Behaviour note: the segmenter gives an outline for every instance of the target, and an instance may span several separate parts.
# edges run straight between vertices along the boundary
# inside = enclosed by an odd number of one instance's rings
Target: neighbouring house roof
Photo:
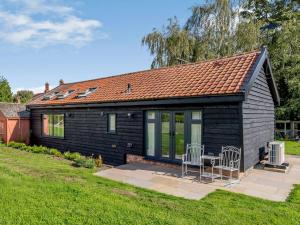
[[[34,94],[31,101],[35,100],[42,96],[43,95],[45,94],[43,93],[38,93]]]
[[[22,104],[14,103],[0,103],[0,112],[7,118],[28,118],[30,117],[30,113],[27,111],[26,110],[26,106]]]
[[[34,106],[46,106],[101,103],[138,101],[168,99],[169,98],[179,98],[209,96],[232,95],[244,93],[251,76],[252,76],[258,61],[264,50],[250,52],[219,59],[181,65],[142,71],[115,76],[96,79],[72,83],[63,84],[40,96],[29,103],[29,107]],[[90,88],[96,88],[96,90],[85,96],[84,94]],[[73,93],[65,94],[72,89]],[[83,97],[78,97],[79,93]]]

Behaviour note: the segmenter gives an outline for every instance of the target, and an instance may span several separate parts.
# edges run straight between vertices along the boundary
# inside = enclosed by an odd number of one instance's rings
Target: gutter
[[[106,107],[129,106],[142,106],[163,105],[186,104],[200,104],[209,103],[207,104],[214,103],[222,103],[241,102],[245,100],[245,92],[239,92],[241,93],[226,95],[203,96],[201,97],[179,98],[158,99],[154,100],[133,101],[115,102],[93,103],[86,103],[80,104],[76,103],[72,104],[52,105],[29,105],[26,107],[30,110],[31,109],[40,109],[42,108],[46,109],[54,108],[52,109],[67,108],[75,108],[98,107]]]

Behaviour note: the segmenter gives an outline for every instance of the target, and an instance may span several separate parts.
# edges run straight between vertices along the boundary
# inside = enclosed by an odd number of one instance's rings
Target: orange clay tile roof
[[[70,95],[63,99],[54,98],[50,100],[43,100],[43,95],[29,103],[29,105],[52,105],[69,104],[114,102],[129,101],[148,100],[174,98],[219,95],[229,95],[242,93],[244,86],[253,70],[254,65],[261,51],[251,52],[220,59],[181,65],[161,68],[131,73],[115,76],[73,83],[64,84],[53,89],[46,94],[57,92],[64,93],[68,90],[76,90]],[[96,87],[96,91],[84,98],[77,98],[78,93],[84,92],[86,89]],[[130,93],[127,92],[128,84],[130,84],[132,89]]]

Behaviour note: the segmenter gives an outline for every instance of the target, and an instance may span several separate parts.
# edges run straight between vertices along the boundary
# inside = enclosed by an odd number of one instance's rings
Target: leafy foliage
[[[191,15],[182,28],[177,19],[170,19],[168,26],[163,27],[162,31],[155,29],[143,38],[142,44],[148,47],[150,54],[154,56],[151,67],[157,67],[173,65],[230,55],[241,52],[250,51],[258,48],[263,45],[267,46],[269,51],[274,75],[277,83],[281,99],[281,106],[277,108],[277,119],[300,119],[300,20],[300,16],[299,1],[291,0],[276,0],[272,1],[264,0],[247,0],[243,1],[227,0],[217,0],[213,1],[209,1],[205,4],[193,6]]]
[[[34,95],[34,93],[32,91],[28,90],[19,90],[21,91],[17,91],[17,93],[13,96],[14,100],[14,102],[16,102],[21,101],[19,102],[24,104],[27,103],[31,100]]]
[[[11,102],[13,101],[13,97],[11,89],[9,83],[6,78],[5,79],[2,75],[0,78],[0,102]]]
[[[68,151],[63,154],[61,152],[54,148],[48,148],[44,146],[36,146],[38,145],[29,146],[23,143],[13,142],[9,142],[7,147],[10,147],[24,151],[28,152],[37,153],[49,154],[58,157],[73,161],[75,166],[80,167],[90,168],[94,168],[96,165],[101,168],[102,164],[102,160],[100,164],[96,163],[96,161],[91,157],[86,157],[77,152],[72,153]],[[101,158],[101,156],[98,157]]]

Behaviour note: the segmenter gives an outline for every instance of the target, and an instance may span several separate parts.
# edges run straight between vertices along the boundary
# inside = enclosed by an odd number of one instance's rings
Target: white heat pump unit
[[[276,165],[282,165],[284,163],[285,159],[285,149],[284,142],[273,141],[275,142],[269,142],[269,152],[268,156],[269,160],[269,164]]]

